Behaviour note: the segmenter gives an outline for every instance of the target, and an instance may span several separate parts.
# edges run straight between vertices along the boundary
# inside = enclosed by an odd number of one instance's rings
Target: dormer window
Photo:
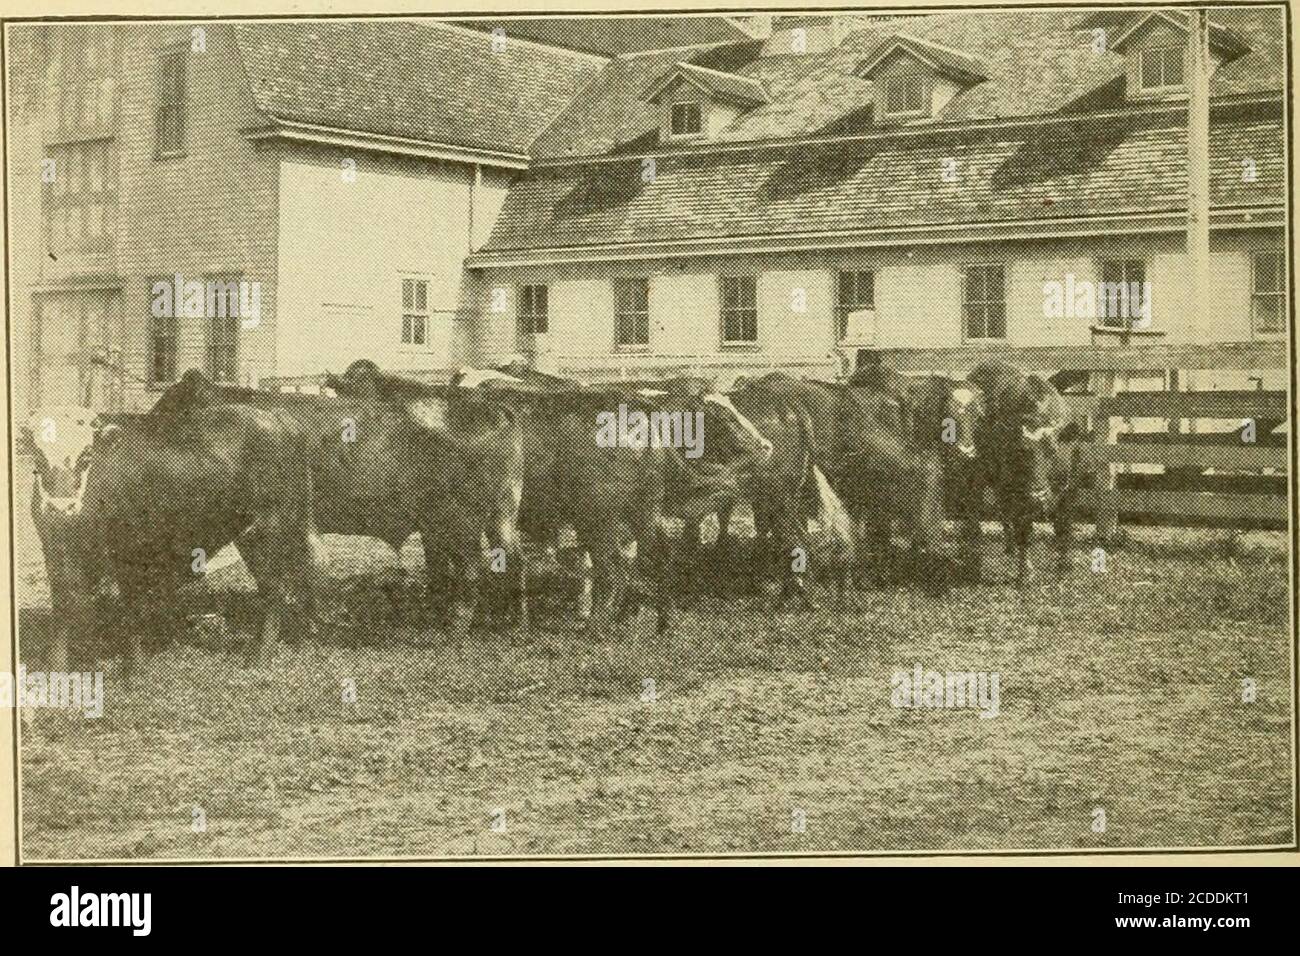
[[[702,133],[702,106],[697,102],[673,103],[671,110],[670,132],[673,137],[695,136]]]
[[[660,140],[707,140],[715,137],[744,113],[768,102],[767,92],[759,80],[698,66],[687,62],[679,62],[643,91],[641,99],[660,110]]]
[[[1140,54],[1140,66],[1139,70],[1141,86],[1144,91],[1155,92],[1182,88],[1184,81],[1184,66],[1186,47],[1165,47],[1142,50]]]
[[[954,97],[986,80],[988,74],[979,62],[965,53],[905,34],[898,34],[876,46],[870,57],[858,65],[854,74],[871,81],[875,87],[877,113],[882,120],[905,119],[929,119],[937,116]]]
[[[1117,35],[1108,40],[1108,49],[1123,56],[1127,59],[1125,84],[1128,98],[1140,101],[1165,98],[1176,99],[1185,95],[1188,70],[1188,22],[1186,13],[1162,10],[1135,14]],[[1218,67],[1250,52],[1250,46],[1234,32],[1210,20],[1209,27],[1209,68],[1211,75]]]

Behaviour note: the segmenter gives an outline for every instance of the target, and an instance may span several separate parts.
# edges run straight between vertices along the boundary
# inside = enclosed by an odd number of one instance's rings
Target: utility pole
[[[1202,341],[1207,332],[1207,324],[1214,319],[1207,307],[1209,288],[1209,217],[1210,213],[1209,106],[1209,77],[1210,73],[1208,12],[1203,9],[1192,9],[1188,15],[1187,85],[1188,91],[1187,159],[1188,181],[1187,257],[1190,272],[1188,313],[1189,339],[1194,342]]]

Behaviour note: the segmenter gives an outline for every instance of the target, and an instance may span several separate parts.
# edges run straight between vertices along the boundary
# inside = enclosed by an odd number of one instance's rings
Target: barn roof
[[[681,61],[747,78],[760,83],[770,101],[744,114],[719,133],[718,139],[728,142],[749,142],[871,130],[872,83],[854,72],[897,39],[928,51],[929,57],[943,56],[947,69],[971,71],[987,78],[948,102],[935,119],[952,122],[1034,116],[1125,104],[1125,57],[1112,49],[1096,52],[1092,30],[1099,27],[1116,39],[1146,18],[1146,11],[1110,11],[1085,18],[1079,11],[1019,9],[945,12],[873,23],[848,35],[838,47],[822,53],[772,55],[760,40],[704,47],[687,56],[681,51],[626,56],[612,59],[534,143],[533,156],[552,159],[647,149],[660,122],[655,106],[641,99],[642,91]],[[1283,87],[1283,29],[1278,8],[1217,8],[1213,13],[1214,35],[1227,37],[1227,32],[1250,49],[1217,69],[1210,83],[1213,96],[1280,91]]]
[[[1162,215],[1186,208],[1185,104],[1137,102],[1125,96],[1125,58],[1094,49],[1092,29],[1099,25],[1115,37],[1132,27],[1138,14],[1118,11],[1083,19],[1077,11],[1014,10],[946,13],[886,21],[852,33],[837,47],[822,54],[772,55],[760,41],[711,47],[689,58],[689,63],[757,80],[769,99],[738,117],[711,142],[688,146],[658,142],[660,113],[641,96],[682,58],[681,52],[615,58],[534,144],[532,167],[516,179],[487,244],[470,259],[471,265],[511,260],[511,253],[780,236],[1028,222],[1050,225],[1082,217]],[[1225,9],[1214,12],[1250,50],[1219,66],[1212,79],[1212,203],[1218,208],[1279,208],[1284,196],[1281,23],[1277,10]],[[948,65],[987,77],[950,100],[931,124],[885,127],[873,121],[873,84],[853,71],[902,36],[902,43],[955,52]],[[949,165],[956,172],[952,182],[940,177]],[[653,157],[653,176],[646,176],[645,157]],[[1256,176],[1242,176],[1247,159]]]
[[[655,156],[653,176],[646,177],[644,160],[636,156],[596,162],[541,165],[524,174],[511,189],[488,243],[469,262],[484,266],[520,250],[567,249],[707,240],[965,226],[1123,217],[1129,221],[1186,208],[1186,133],[1181,116],[1117,112],[1100,128],[1094,115],[1062,118],[1051,124],[1033,123],[882,134],[827,142],[756,145],[723,150],[679,151]],[[1212,204],[1219,208],[1273,208],[1282,202],[1285,179],[1280,105],[1269,103],[1217,108],[1211,128]],[[1256,178],[1243,177],[1243,160],[1250,159]],[[941,173],[949,163],[954,172],[951,183]]]
[[[236,24],[234,30],[257,107],[271,118],[358,133],[397,137],[431,143],[525,154],[536,137],[601,69],[601,59],[531,44],[507,43],[503,52],[493,52],[491,35],[423,20],[383,19],[298,22],[255,21]]]

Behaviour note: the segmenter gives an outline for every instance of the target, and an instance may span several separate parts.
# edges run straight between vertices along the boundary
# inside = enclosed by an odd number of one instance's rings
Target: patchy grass
[[[578,632],[560,606],[543,612],[528,642],[484,629],[457,646],[429,626],[419,580],[419,548],[409,542],[399,560],[362,540],[332,539],[335,641],[281,650],[268,669],[242,670],[220,633],[175,644],[151,659],[143,678],[125,688],[117,662],[107,662],[105,715],[98,721],[39,711],[22,735],[23,852],[26,859],[804,851],[960,850],[1271,845],[1292,841],[1288,598],[1285,544],[1280,535],[1255,535],[1224,549],[1221,534],[1142,529],[1109,556],[1107,574],[1092,573],[1085,548],[1065,579],[1050,574],[1046,549],[1028,587],[984,583],[935,600],[914,589],[854,590],[843,609],[823,590],[818,611],[773,613],[761,594],[722,598],[717,578],[702,567],[689,577],[697,595],[667,637],[655,636],[651,612],[601,641]],[[891,674],[919,663],[928,670],[995,671],[1001,675],[1001,715],[980,720],[974,711],[896,709],[890,705]],[[190,596],[198,609],[237,594],[246,584],[238,565],[213,575],[212,588]],[[1249,676],[1258,685],[1258,700],[1242,704],[1240,681]],[[39,616],[28,616],[24,640],[39,649]],[[1106,811],[1105,833],[1090,829],[1097,806]],[[806,813],[806,832],[792,833],[793,810]],[[193,832],[194,807],[206,814],[206,832]],[[497,808],[505,809],[505,832],[489,827]],[[655,681],[656,702],[641,700],[645,680]],[[356,703],[344,703],[344,682],[356,686]]]

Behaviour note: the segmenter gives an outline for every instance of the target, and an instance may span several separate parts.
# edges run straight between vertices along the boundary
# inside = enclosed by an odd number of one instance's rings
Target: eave
[[[299,142],[371,152],[439,160],[474,165],[492,166],[512,170],[523,170],[530,166],[530,156],[524,154],[347,130],[274,118],[269,125],[249,128],[240,131],[246,138],[255,141],[282,141]]]
[[[903,226],[822,232],[676,239],[646,242],[602,243],[556,247],[483,250],[466,258],[467,268],[494,268],[735,255],[982,242],[997,242],[1103,236],[1181,233],[1186,230],[1186,209],[1172,209],[1163,211],[1117,212],[1099,216],[1029,220],[1010,220],[976,223]],[[1219,208],[1211,211],[1211,226],[1214,230],[1280,228],[1285,225],[1285,207],[1280,204]]]

